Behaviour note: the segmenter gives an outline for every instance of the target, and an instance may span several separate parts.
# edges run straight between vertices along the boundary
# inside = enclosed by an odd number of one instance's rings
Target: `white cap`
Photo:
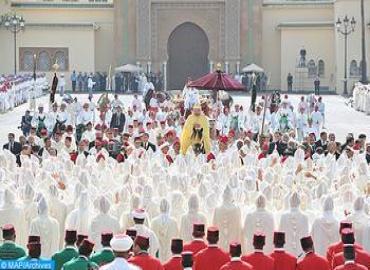
[[[113,251],[120,252],[126,252],[130,250],[133,244],[133,240],[129,236],[121,234],[122,235],[117,235],[112,238],[110,242],[111,247]]]
[[[140,219],[145,219],[146,217],[146,213],[144,209],[137,209],[133,211],[133,218]]]
[[[166,142],[161,145],[160,146],[161,151],[163,149],[166,147],[170,147],[170,144]]]

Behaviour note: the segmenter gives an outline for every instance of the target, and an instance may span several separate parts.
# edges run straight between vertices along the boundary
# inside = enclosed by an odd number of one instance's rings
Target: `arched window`
[[[55,54],[54,59],[54,63],[56,63],[59,65],[59,69],[60,71],[64,71],[68,68],[65,67],[67,66],[66,63],[66,57],[64,52],[62,51],[57,51]]]
[[[25,51],[23,55],[23,65],[22,69],[25,71],[32,71],[33,69],[33,61],[34,61],[32,52],[30,51]]]
[[[317,75],[315,61],[311,59],[308,63],[308,76],[311,77],[315,77]]]
[[[357,62],[356,60],[352,60],[350,63],[350,76],[357,76],[358,74],[358,69]]]
[[[38,62],[38,70],[43,71],[50,71],[51,67],[51,60],[49,55],[48,52],[44,51],[42,51],[39,53]]]
[[[320,77],[324,77],[325,75],[325,64],[323,60],[319,60],[318,63],[318,76]]]

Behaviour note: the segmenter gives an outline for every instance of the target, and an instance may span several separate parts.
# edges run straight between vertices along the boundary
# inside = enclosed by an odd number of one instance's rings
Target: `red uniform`
[[[282,270],[280,269],[287,270],[295,270],[297,265],[297,258],[293,255],[291,253],[287,252],[284,250],[276,250],[270,254],[270,258],[271,256],[274,260],[274,269],[277,270]]]
[[[183,270],[182,263],[182,259],[181,255],[175,255],[163,265],[164,269],[165,270]]]
[[[220,268],[220,270],[253,270],[253,267],[249,264],[245,262],[244,262],[239,258],[232,258],[230,262],[227,263]]]
[[[146,253],[141,253],[139,254],[134,256],[129,259],[129,262],[141,268],[141,269],[150,270],[164,270],[164,269],[159,260],[153,257]]]
[[[223,251],[223,250],[216,246],[208,246],[208,247],[200,251],[195,257],[194,270],[218,270],[225,264],[230,261],[230,258],[228,254]]]
[[[364,266],[368,269],[370,269],[370,255],[364,251],[362,250],[356,250],[355,248],[355,261],[356,263]],[[335,255],[332,262],[332,269],[334,269],[339,266],[344,264],[345,262],[343,252],[340,252]]]
[[[189,243],[184,245],[183,250],[186,251],[192,251],[194,258],[197,253],[206,248],[207,248],[207,245],[203,240],[199,239],[195,239]]]
[[[343,252],[343,242],[340,241],[340,242],[335,243],[329,246],[327,252],[326,256],[328,261],[330,265],[331,266],[333,262],[334,256],[338,253]],[[358,249],[362,249],[363,248],[359,245],[355,243],[354,245],[356,250]]]
[[[257,251],[250,254],[248,254],[242,257],[242,260],[252,265],[254,270],[274,270],[274,259],[271,257],[267,255],[266,255],[261,251],[262,252]]]
[[[339,266],[334,269],[336,270],[365,270],[369,269],[364,266],[357,263],[346,263],[348,264],[344,264]]]
[[[316,254],[312,252],[308,253],[307,253],[304,258],[297,263],[297,270],[329,270],[330,268],[328,261],[323,257]]]

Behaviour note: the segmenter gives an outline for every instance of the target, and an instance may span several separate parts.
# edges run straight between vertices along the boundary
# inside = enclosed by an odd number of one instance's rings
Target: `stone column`
[[[240,72],[240,61],[237,61],[236,64],[236,72],[239,76]]]
[[[213,73],[214,65],[213,61],[210,61],[209,64],[209,70],[210,74],[212,71]]]
[[[225,73],[228,74],[229,72],[229,63],[227,60],[225,63]]]
[[[147,64],[147,73],[149,74],[151,71],[151,65],[152,65],[151,61],[148,61]]]
[[[164,91],[167,91],[167,63],[165,60],[163,63],[163,79]]]

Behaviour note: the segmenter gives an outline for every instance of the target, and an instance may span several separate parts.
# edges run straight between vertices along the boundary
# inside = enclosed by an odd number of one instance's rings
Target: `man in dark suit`
[[[123,131],[126,119],[124,113],[122,113],[122,108],[119,106],[117,106],[116,109],[116,113],[113,114],[112,117],[110,125],[110,128],[117,128],[119,132],[120,133],[124,132]]]
[[[153,143],[149,142],[149,134],[145,132],[144,132],[141,137],[142,137],[142,146],[147,152],[150,148],[153,152],[156,152],[156,147]]]
[[[7,143],[3,145],[3,149],[6,149],[13,153],[15,155],[19,155],[22,149],[22,147],[20,143],[15,141],[15,137],[14,133],[9,133],[8,136],[8,143]]]
[[[326,132],[324,131],[320,133],[320,138],[319,140],[315,142],[315,149],[319,148],[320,147],[324,150],[322,151],[326,151],[327,149],[328,140],[328,136]]]

